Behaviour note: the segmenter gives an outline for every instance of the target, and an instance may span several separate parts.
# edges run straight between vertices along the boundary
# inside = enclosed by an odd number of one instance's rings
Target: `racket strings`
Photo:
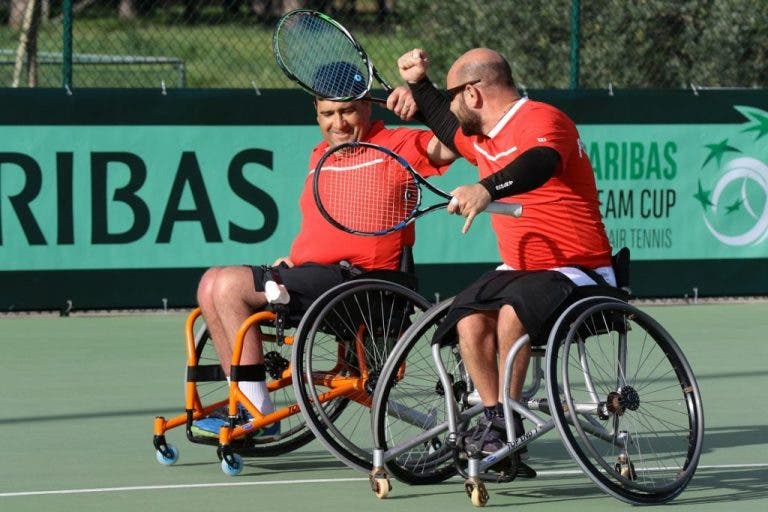
[[[378,234],[392,230],[408,220],[419,204],[419,188],[410,172],[395,159],[385,153],[369,148],[356,148],[351,150],[340,151],[326,159],[318,178],[318,190],[322,205],[330,217],[343,226],[350,230],[363,233]]]
[[[367,90],[370,79],[367,66],[354,44],[339,28],[320,17],[309,13],[298,13],[287,18],[279,28],[276,38],[276,48],[285,68],[300,82],[320,96],[328,98],[349,98],[359,96]]]

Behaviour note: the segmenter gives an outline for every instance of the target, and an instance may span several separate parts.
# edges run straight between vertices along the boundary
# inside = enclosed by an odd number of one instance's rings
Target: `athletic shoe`
[[[502,432],[493,427],[493,423],[481,418],[476,426],[466,431],[462,437],[465,450],[469,453],[480,453],[483,455],[488,455],[497,451],[503,447],[505,443]]]
[[[221,427],[228,425],[228,420],[210,416],[194,421],[191,428],[191,432],[196,436],[210,438],[218,438]]]
[[[506,443],[504,418],[494,417],[489,420],[482,416],[476,426],[466,432],[463,437],[464,447],[467,452],[479,452],[485,457],[503,448]],[[537,477],[536,471],[521,460],[528,457],[527,446],[519,450],[490,468],[497,471],[509,471],[514,468],[515,477],[530,479]]]
[[[229,423],[227,408],[222,408],[214,411],[207,417],[194,421],[191,430],[193,434],[201,437],[218,438],[220,430],[223,426],[227,426]],[[274,436],[280,433],[280,423],[279,421],[259,429],[254,432],[249,434],[250,437],[259,437]],[[251,421],[252,417],[245,408],[238,406],[238,417],[235,423],[239,425]]]

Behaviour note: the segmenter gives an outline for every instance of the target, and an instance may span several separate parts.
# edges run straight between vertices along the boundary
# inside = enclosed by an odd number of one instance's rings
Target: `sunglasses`
[[[469,85],[474,85],[482,81],[480,79],[476,79],[474,80],[468,81],[454,87],[445,90],[445,93],[450,101],[454,101],[452,100]]]

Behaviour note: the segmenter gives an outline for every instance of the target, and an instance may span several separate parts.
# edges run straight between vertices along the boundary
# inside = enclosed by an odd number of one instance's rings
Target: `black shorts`
[[[339,264],[331,265],[326,265],[314,263],[306,263],[292,267],[281,265],[270,269],[287,289],[290,295],[288,321],[294,325],[298,324],[304,313],[317,298],[328,290],[355,277],[361,273],[357,268]],[[260,266],[251,266],[256,291],[265,291],[265,282],[270,279],[267,271],[270,267]]]
[[[545,344],[547,340],[542,338],[547,335],[549,324],[555,320],[554,315],[564,308],[573,292],[577,287],[571,280],[560,272],[548,270],[536,271],[495,270],[486,273],[456,296],[444,319],[433,338],[434,343],[448,344],[456,342],[456,325],[461,318],[476,311],[498,310],[504,305],[512,305],[531,339],[532,344],[537,345]]]

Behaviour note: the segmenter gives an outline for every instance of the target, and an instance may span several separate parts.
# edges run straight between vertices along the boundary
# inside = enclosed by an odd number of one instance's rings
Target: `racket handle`
[[[519,203],[491,202],[486,209],[487,212],[508,215],[515,217],[521,217],[523,210],[523,205]]]
[[[519,203],[492,202],[486,207],[485,211],[489,213],[495,213],[514,216],[512,217],[521,217],[523,210],[523,206]],[[449,202],[449,206],[456,206],[458,202],[457,197],[452,197]]]
[[[268,302],[272,304],[285,304],[289,303],[290,299],[289,293],[284,285],[278,284],[274,281],[270,280],[265,283],[265,294]]]

